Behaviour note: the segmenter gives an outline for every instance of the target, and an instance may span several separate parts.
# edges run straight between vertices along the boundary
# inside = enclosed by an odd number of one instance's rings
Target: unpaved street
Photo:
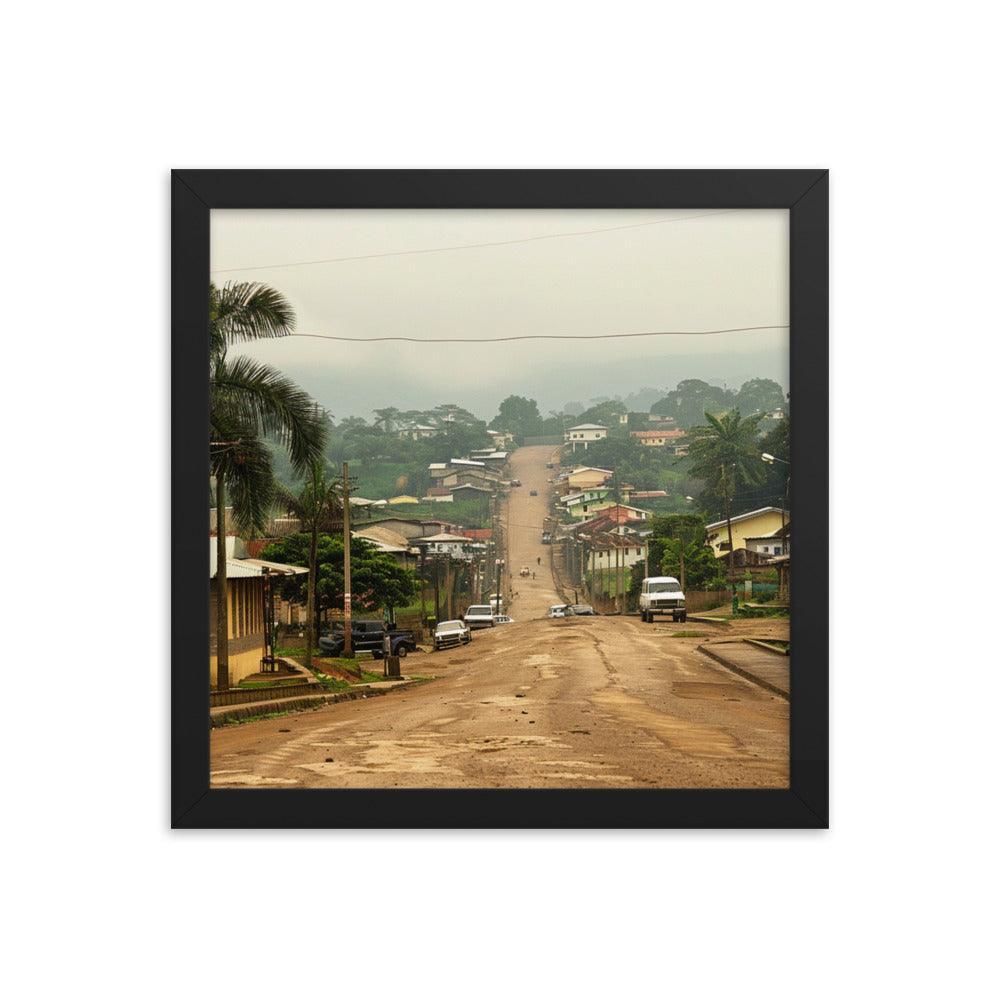
[[[475,632],[471,645],[446,652],[416,654],[404,661],[407,674],[437,678],[431,682],[381,697],[329,706],[316,711],[212,731],[212,780],[214,785],[315,787],[785,787],[788,780],[788,702],[726,671],[695,649],[702,638],[673,637],[676,632],[695,632],[697,625],[645,624],[632,617],[581,617],[550,621],[541,617],[559,598],[551,575],[548,548],[540,542],[552,448],[522,448],[512,456],[512,472],[524,485],[512,491],[508,510],[509,560],[517,593],[512,606],[515,624]],[[525,564],[537,575],[524,581],[516,573]]]

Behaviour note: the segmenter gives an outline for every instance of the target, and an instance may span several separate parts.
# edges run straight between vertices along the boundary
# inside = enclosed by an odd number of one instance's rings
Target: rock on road
[[[548,547],[541,544],[551,447],[521,448],[512,455],[512,472],[524,485],[511,491],[507,510],[509,561],[517,594],[511,605],[515,624],[475,632],[470,645],[439,653],[417,654],[405,662],[409,672],[436,680],[381,697],[332,705],[315,711],[212,731],[212,782],[214,786],[307,787],[788,787],[788,702],[724,670],[695,649],[700,639],[672,636],[696,628],[663,621],[649,626],[635,618],[595,617],[548,620],[541,617],[559,598],[551,573]],[[532,566],[537,578],[523,580],[516,574],[522,565]]]

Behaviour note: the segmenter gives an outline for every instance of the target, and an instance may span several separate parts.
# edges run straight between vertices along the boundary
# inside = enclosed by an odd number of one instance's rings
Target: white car
[[[434,647],[435,651],[445,648],[469,643],[471,639],[471,631],[465,623],[459,620],[451,620],[438,623],[435,628],[434,635]]]
[[[489,605],[473,605],[468,608],[462,619],[467,626],[472,629],[491,627],[495,625],[496,614],[493,608]]]
[[[639,606],[641,619],[645,622],[653,622],[656,614],[671,615],[674,622],[686,622],[686,601],[678,580],[671,576],[644,578],[639,596]]]
[[[549,608],[547,617],[551,619],[560,618],[566,618],[566,605],[554,605]]]
[[[495,620],[496,624],[509,624],[514,623],[514,619],[507,615],[502,614],[495,616]]]

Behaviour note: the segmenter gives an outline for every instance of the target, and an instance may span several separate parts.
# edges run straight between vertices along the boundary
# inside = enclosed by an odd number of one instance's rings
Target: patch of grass
[[[671,633],[671,638],[705,638],[709,634],[695,631],[681,631]]]
[[[281,712],[263,713],[226,720],[223,725],[227,726],[232,725],[240,725],[249,723],[277,719],[294,714],[289,711],[283,711]]]

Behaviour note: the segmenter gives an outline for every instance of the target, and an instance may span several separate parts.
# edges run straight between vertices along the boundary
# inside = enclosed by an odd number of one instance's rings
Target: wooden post
[[[349,482],[348,464],[345,460],[342,465],[343,483],[343,536],[344,558],[344,643],[343,652],[345,656],[349,657],[353,656],[351,623],[352,617],[352,609],[350,555],[351,538],[350,533],[350,508],[349,499],[350,495]]]
[[[216,628],[217,690],[227,690],[229,686],[228,633],[228,588],[226,558],[226,532],[224,475],[220,471],[216,478],[216,534],[217,556],[216,591]]]

